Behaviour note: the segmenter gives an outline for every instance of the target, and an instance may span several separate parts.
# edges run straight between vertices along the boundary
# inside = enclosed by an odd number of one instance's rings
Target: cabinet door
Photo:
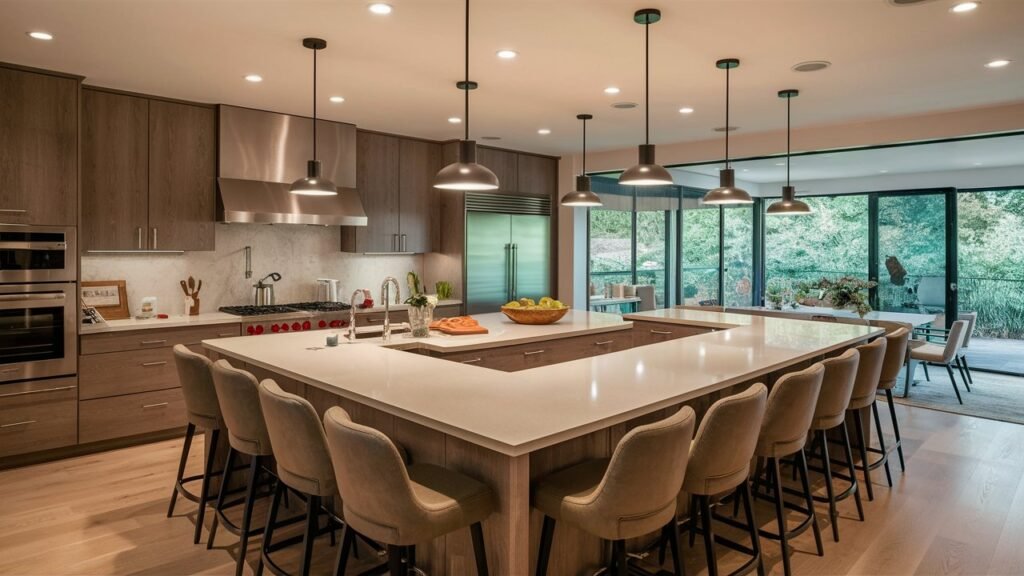
[[[438,200],[437,190],[433,188],[433,179],[440,167],[440,145],[416,140],[402,139],[400,147],[399,193],[399,206],[400,210],[399,223],[401,250],[405,252],[423,253],[432,251],[433,224],[431,216],[431,210]]]
[[[216,156],[216,125],[214,108],[151,100],[149,118],[149,221],[148,240],[150,249],[198,251],[214,249]]]
[[[76,222],[77,180],[78,80],[0,67],[0,180],[0,223],[74,226]]]
[[[82,211],[81,244],[82,250],[120,250],[143,249],[147,247],[148,209],[148,119],[149,100],[142,98],[91,90],[82,90]]]
[[[526,195],[546,197],[550,198],[554,197],[557,188],[558,172],[558,160],[525,154],[518,154],[518,191]]]
[[[515,193],[519,191],[517,170],[518,158],[518,153],[497,149],[480,147],[477,151],[477,162],[490,169],[499,179],[499,191]]]
[[[361,131],[357,135],[357,186],[368,221],[367,227],[344,227],[342,234],[342,250],[348,252],[392,252],[400,250],[399,223],[399,170],[400,140],[395,137]]]

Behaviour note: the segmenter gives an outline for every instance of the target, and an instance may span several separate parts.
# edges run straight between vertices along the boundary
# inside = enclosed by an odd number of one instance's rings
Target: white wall
[[[211,252],[189,252],[182,255],[147,254],[83,255],[81,280],[126,280],[130,308],[133,314],[139,310],[142,296],[158,296],[158,312],[174,315],[182,314],[184,296],[178,282],[190,276],[204,280],[200,296],[202,312],[216,311],[219,306],[248,304],[252,303],[252,284],[270,272],[279,272],[283,278],[275,287],[275,296],[278,303],[314,300],[315,279],[321,277],[341,279],[345,300],[357,288],[370,288],[376,299],[383,278],[389,275],[398,277],[404,299],[406,290],[405,274],[410,271],[422,272],[422,256],[395,255],[387,256],[340,253],[340,229],[336,227],[321,227],[294,225],[217,224],[216,229],[216,250]],[[244,248],[252,245],[253,278],[244,279]],[[430,278],[429,287],[438,279]]]

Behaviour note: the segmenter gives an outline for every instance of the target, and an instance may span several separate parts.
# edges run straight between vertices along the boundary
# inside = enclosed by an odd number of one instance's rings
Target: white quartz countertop
[[[481,314],[471,316],[482,326],[489,330],[489,334],[473,335],[448,335],[433,330],[429,338],[417,339],[395,336],[392,341],[404,349],[414,348],[449,353],[544,341],[569,337],[601,333],[632,328],[632,323],[615,314],[589,313],[577,310],[570,310],[560,321],[550,325],[528,325],[516,324],[501,313]],[[407,342],[413,341],[416,345],[408,346],[402,345],[403,339]]]
[[[356,311],[357,314],[384,312],[385,308],[382,303],[375,301],[376,305],[370,308],[357,308]],[[463,301],[456,299],[438,300],[437,307],[454,306],[462,305]],[[408,305],[404,304],[391,304],[389,308],[393,311],[400,310],[404,310],[408,309]]]
[[[713,332],[589,358],[510,373],[440,359],[378,345],[344,344],[329,348],[324,346],[324,331],[204,340],[205,347],[228,357],[260,367],[508,455],[517,456],[629,420],[634,417],[721,389],[881,333],[881,328],[699,311],[669,310],[656,319],[721,328]],[[392,344],[405,349],[418,347],[396,336]],[[571,324],[582,322],[587,313],[573,310]],[[542,327],[534,327],[538,338],[549,337]],[[598,324],[604,315],[590,314]]]
[[[183,327],[221,324],[240,323],[242,317],[221,312],[208,312],[193,316],[170,316],[164,319],[153,318],[144,320],[132,318],[128,319],[107,320],[105,324],[82,324],[79,333],[83,335],[111,332],[150,329]]]

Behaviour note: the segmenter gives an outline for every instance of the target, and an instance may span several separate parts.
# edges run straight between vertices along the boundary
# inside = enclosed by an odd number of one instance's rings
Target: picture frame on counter
[[[130,318],[125,280],[99,280],[95,281],[82,281],[81,286],[81,299],[83,306],[94,308],[104,319],[126,319]]]

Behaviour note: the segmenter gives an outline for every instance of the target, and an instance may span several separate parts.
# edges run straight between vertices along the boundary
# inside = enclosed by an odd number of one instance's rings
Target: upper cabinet
[[[364,131],[358,131],[357,136],[357,187],[369,224],[364,227],[342,227],[341,249],[346,252],[369,253],[421,253],[433,250],[433,225],[431,213],[437,197],[432,181],[440,166],[440,144]]]
[[[0,147],[0,223],[74,226],[76,222],[77,143],[79,79],[9,68],[0,66]]]
[[[519,153],[492,148],[478,147],[477,152],[477,163],[487,167],[497,176],[499,183],[499,192],[506,193],[519,193],[518,178],[518,161]]]
[[[122,250],[174,250],[197,251],[214,249],[216,162],[216,119],[213,107],[160,100],[84,88],[82,92],[82,249],[86,251]]]
[[[492,148],[479,147],[477,153],[477,162],[493,171],[499,180],[499,193],[507,194],[552,197],[557,189],[558,167],[558,159],[554,158]]]

